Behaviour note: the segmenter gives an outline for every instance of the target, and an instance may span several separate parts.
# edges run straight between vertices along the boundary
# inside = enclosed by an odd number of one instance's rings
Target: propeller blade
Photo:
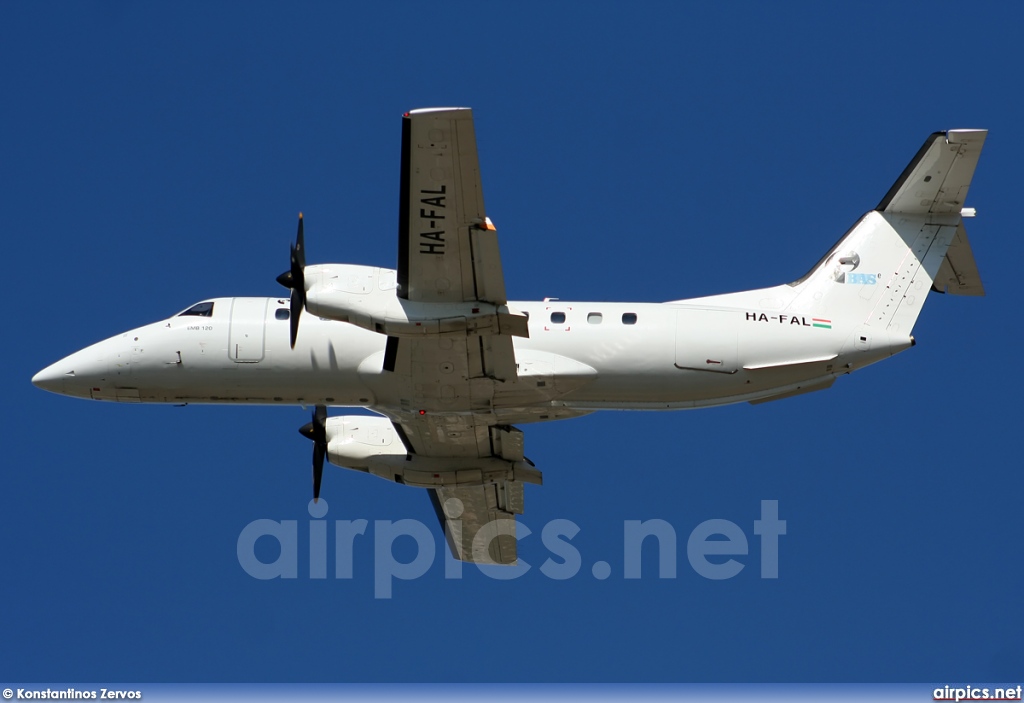
[[[294,251],[294,259],[297,261],[300,268],[305,268],[304,239],[304,234],[303,215],[300,211],[299,216],[296,240],[296,245]]]
[[[279,284],[290,289],[290,345],[293,350],[297,339],[299,320],[306,303],[304,273],[305,264],[304,243],[304,222],[302,213],[300,211],[295,245],[290,245],[290,266],[289,270],[279,275],[276,279]]]
[[[313,484],[314,502],[318,501],[320,493],[324,461],[327,449],[326,427],[327,411],[326,406],[318,405],[314,409],[312,420],[298,430],[301,434],[314,442],[313,459]]]
[[[313,423],[318,429],[319,434],[317,438],[319,441],[326,442],[326,430],[327,408],[323,405],[316,405],[314,409],[313,418]]]
[[[324,460],[325,454],[325,446],[320,443],[314,444],[313,467],[313,497],[314,503],[318,502],[320,494]]]
[[[304,307],[304,296],[297,290],[293,289],[291,293],[290,302],[290,345],[293,350],[296,343],[300,316]]]

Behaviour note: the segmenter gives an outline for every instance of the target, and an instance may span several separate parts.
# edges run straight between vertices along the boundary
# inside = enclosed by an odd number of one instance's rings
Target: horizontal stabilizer
[[[942,293],[973,296],[984,296],[985,292],[964,225],[961,223],[957,230],[933,283],[933,290]]]
[[[951,130],[932,134],[875,209],[881,212],[914,215],[959,213],[963,207],[978,159],[987,135],[987,130]]]

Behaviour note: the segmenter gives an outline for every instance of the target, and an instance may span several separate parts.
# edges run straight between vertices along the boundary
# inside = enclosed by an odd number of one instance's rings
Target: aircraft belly
[[[756,371],[741,370],[734,374],[710,374],[698,371],[678,371],[678,375],[671,379],[663,378],[660,384],[652,380],[646,383],[624,377],[615,379],[604,377],[577,392],[562,397],[554,403],[560,407],[577,410],[615,409],[660,410],[697,408],[731,404],[775,396],[811,381],[822,382],[835,377],[829,362],[794,366],[788,366]]]

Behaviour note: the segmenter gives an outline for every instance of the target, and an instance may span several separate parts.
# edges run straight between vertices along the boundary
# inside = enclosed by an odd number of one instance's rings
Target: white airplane
[[[523,483],[541,483],[541,474],[525,456],[521,424],[581,416],[600,409],[678,409],[775,400],[830,387],[837,378],[915,345],[911,332],[929,290],[979,296],[984,292],[961,219],[975,214],[963,205],[987,131],[957,130],[932,134],[876,208],[862,217],[802,279],[770,288],[657,304],[507,300],[495,228],[485,213],[471,110],[459,108],[418,109],[403,116],[397,270],[344,264],[306,265],[301,214],[289,271],[277,279],[291,290],[290,298],[223,298],[204,300],[171,317],[101,341],[48,366],[31,379],[38,387],[69,396],[121,402],[314,405],[313,419],[299,431],[313,441],[313,500],[319,496],[324,461],[407,485],[428,488],[454,557],[470,562],[508,564],[516,563],[515,515],[523,512]],[[364,407],[380,415],[327,417],[327,406]]]

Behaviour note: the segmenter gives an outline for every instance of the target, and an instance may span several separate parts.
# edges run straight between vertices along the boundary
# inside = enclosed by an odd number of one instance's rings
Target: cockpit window
[[[178,316],[189,316],[212,317],[213,310],[214,306],[214,302],[202,302],[191,307],[187,310],[179,314]]]

